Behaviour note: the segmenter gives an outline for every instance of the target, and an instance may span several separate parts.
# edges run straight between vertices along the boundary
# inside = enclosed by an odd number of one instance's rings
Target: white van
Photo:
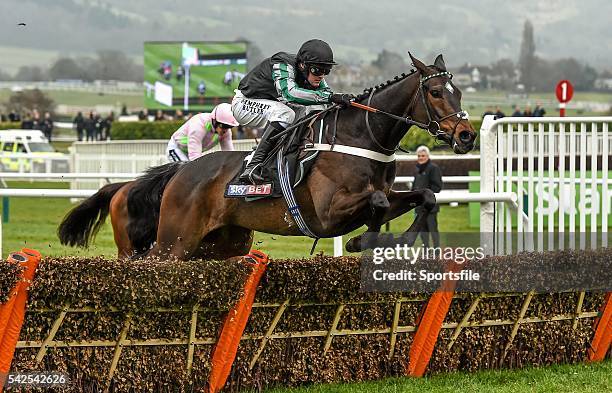
[[[0,171],[23,172],[69,172],[69,160],[68,155],[57,152],[49,142],[42,132],[38,130],[16,130],[0,130]]]

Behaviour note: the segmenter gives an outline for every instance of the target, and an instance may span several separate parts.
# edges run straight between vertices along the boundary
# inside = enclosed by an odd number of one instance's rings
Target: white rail
[[[480,133],[481,143],[481,192],[514,192],[518,194],[518,211],[524,213],[526,220],[516,220],[516,215],[504,205],[491,202],[481,204],[481,231],[497,233],[494,253],[504,253],[525,250],[543,250],[547,242],[547,248],[586,248],[585,237],[580,237],[579,245],[575,243],[576,236],[564,237],[565,233],[586,233],[588,227],[591,234],[590,247],[607,246],[608,221],[610,213],[611,195],[608,163],[611,140],[609,129],[612,117],[518,118],[506,118],[495,121],[492,116],[487,116],[483,121]],[[546,223],[548,238],[541,240]],[[513,246],[511,234],[518,238]],[[598,233],[602,239],[598,245]]]

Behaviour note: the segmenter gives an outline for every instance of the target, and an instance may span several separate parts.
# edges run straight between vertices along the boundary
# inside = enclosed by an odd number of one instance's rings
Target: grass
[[[340,384],[325,384],[293,389],[270,389],[267,393],[355,393],[368,392],[391,393],[420,393],[424,392],[437,393],[448,393],[467,392],[474,393],[559,392],[575,393],[584,392],[612,392],[612,360],[600,363],[592,364],[559,365],[537,368],[527,368],[519,370],[490,370],[471,373],[452,373],[417,379],[407,378],[393,378],[371,382]]]
[[[26,246],[38,249],[45,255],[62,256],[72,255],[85,256],[104,255],[108,257],[114,257],[116,253],[112,232],[109,220],[105,223],[92,246],[86,250],[62,246],[56,235],[57,227],[66,213],[75,206],[66,198],[10,198],[9,206],[9,222],[3,224],[3,248],[5,252],[19,249]],[[276,258],[295,258],[308,256],[312,245],[312,240],[305,237],[286,237],[260,233],[256,233],[254,246]],[[440,232],[464,232],[473,231],[468,224],[468,213],[467,206],[452,207],[442,206],[439,216]],[[8,186],[12,188],[69,188],[69,183],[45,182],[8,182]],[[390,230],[399,232],[407,229],[413,218],[412,213],[391,222]],[[333,254],[333,239],[321,239],[317,246],[317,252],[323,251],[327,254]]]
[[[131,94],[109,94],[92,92],[76,91],[50,90],[44,90],[45,94],[52,98],[56,104],[63,105],[85,107],[90,107],[94,110],[96,105],[107,106],[112,106],[120,108],[124,104],[129,108],[139,108],[143,107],[143,96],[141,93]],[[7,102],[12,92],[8,89],[0,89],[0,103]]]

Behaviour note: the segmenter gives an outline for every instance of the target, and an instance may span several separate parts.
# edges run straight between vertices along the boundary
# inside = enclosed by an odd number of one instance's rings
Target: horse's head
[[[427,125],[427,129],[432,136],[449,144],[456,154],[465,154],[473,149],[476,134],[468,119],[467,113],[461,109],[461,91],[452,82],[452,75],[446,69],[442,55],[437,56],[433,66],[427,66],[410,54],[413,63],[420,75],[419,87],[413,99],[412,116],[415,121]]]

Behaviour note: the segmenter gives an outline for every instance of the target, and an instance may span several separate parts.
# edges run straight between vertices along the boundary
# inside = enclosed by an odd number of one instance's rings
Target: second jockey
[[[186,161],[192,161],[202,156],[203,152],[208,150],[219,143],[223,151],[234,151],[231,128],[239,125],[232,114],[230,104],[223,103],[216,106],[211,113],[201,113],[193,116],[178,129],[171,137],[167,147],[167,151],[168,159],[173,162]]]

